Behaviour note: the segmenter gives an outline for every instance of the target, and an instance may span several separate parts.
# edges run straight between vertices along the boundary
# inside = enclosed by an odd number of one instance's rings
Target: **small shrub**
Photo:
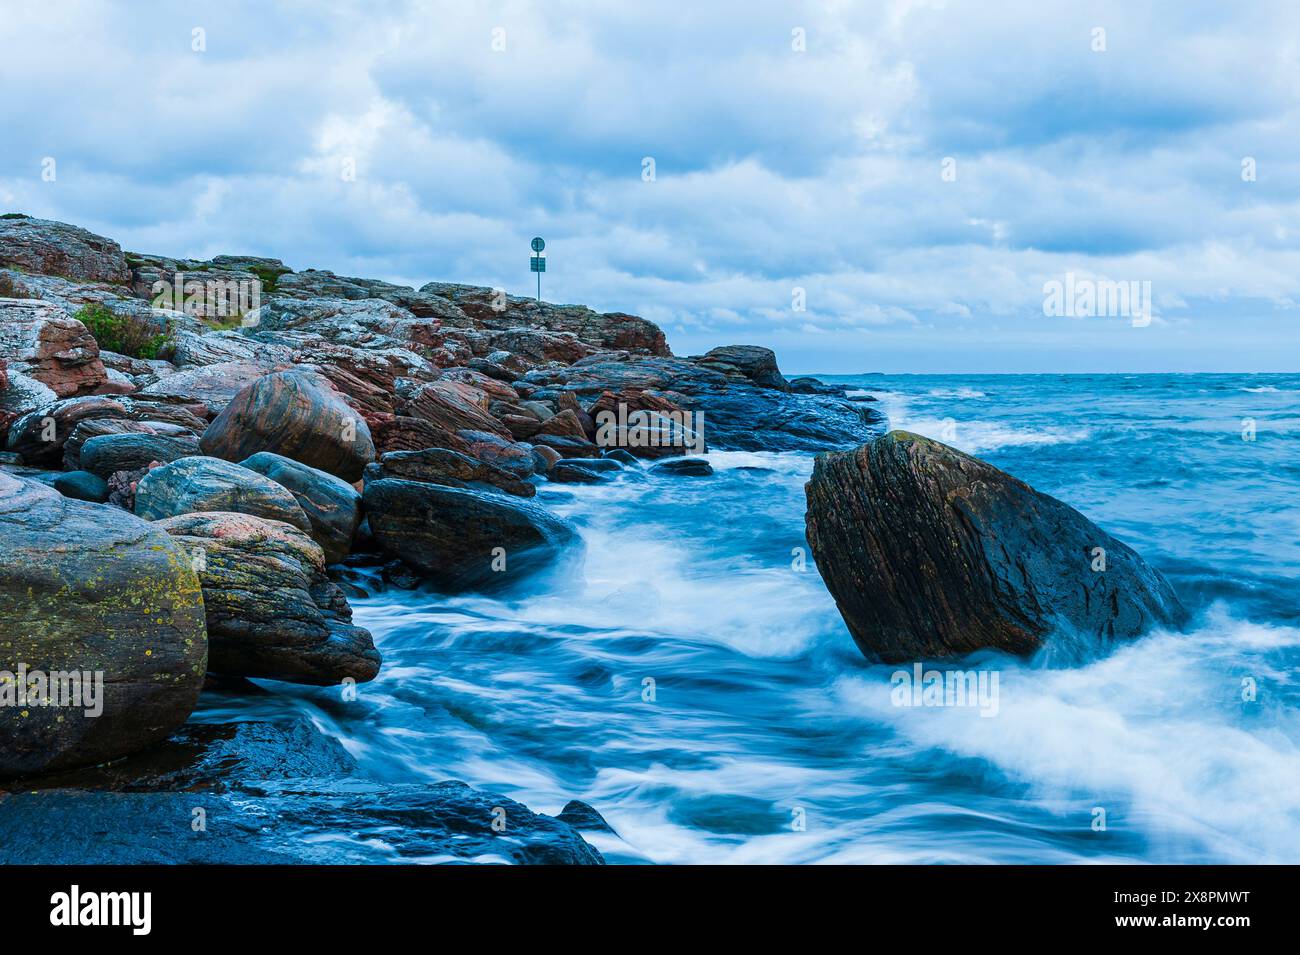
[[[147,321],[136,316],[116,314],[102,304],[95,303],[84,306],[74,315],[93,335],[101,349],[139,359],[155,359],[168,339],[167,333],[158,333],[154,326]]]

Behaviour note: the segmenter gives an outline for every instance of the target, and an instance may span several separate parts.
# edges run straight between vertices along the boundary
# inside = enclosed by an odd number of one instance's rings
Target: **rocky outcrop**
[[[82,323],[54,304],[33,300],[0,299],[0,355],[11,368],[48,387],[60,398],[92,393],[106,384],[108,376],[99,355],[99,345]]]
[[[264,476],[286,488],[294,497],[310,522],[310,536],[321,547],[327,564],[340,563],[349,553],[361,519],[361,496],[353,486],[339,478],[286,457],[269,452],[260,452],[242,461],[241,466]]]
[[[560,333],[569,333],[577,340],[600,349],[632,351],[662,356],[671,356],[662,330],[647,320],[623,313],[598,313],[583,306],[553,304],[532,299],[499,295],[494,289],[447,283],[429,283],[421,287],[420,293],[446,299],[467,315],[480,327],[502,331],[515,328],[538,328]]]
[[[138,516],[153,521],[196,512],[234,512],[289,524],[303,531],[311,530],[311,523],[291,492],[271,479],[241,466],[212,457],[196,456],[183,458],[148,472],[138,484],[135,501],[135,511]]]
[[[703,413],[702,426],[696,429],[711,448],[730,450],[816,451],[850,448],[881,435],[887,424],[883,414],[868,405],[836,395],[790,393],[771,386],[759,387],[737,372],[734,376],[692,360],[603,352],[565,367],[529,371],[514,387],[527,399],[550,399],[567,390],[582,399],[597,398],[605,391],[616,393],[653,392],[685,410]]]
[[[570,526],[536,504],[496,494],[412,481],[389,479],[366,483],[364,501],[369,526],[376,542],[441,588],[452,591],[507,585],[541,571],[567,572],[580,552],[580,540]]]
[[[0,672],[0,696],[14,690],[21,666],[31,673],[88,673],[102,676],[102,712],[92,716],[57,694],[49,706],[30,699],[27,705],[0,705],[0,776],[24,775],[111,760],[164,738],[188,717],[200,690],[206,666],[207,644],[199,582],[184,552],[160,529],[120,510],[68,500],[43,485],[0,474]]]
[[[730,345],[712,349],[702,357],[694,359],[697,363],[733,377],[740,377],[760,387],[790,392],[790,385],[778,369],[775,352],[765,347],[750,345]]]
[[[314,685],[332,685],[350,679],[361,682],[372,680],[380,668],[380,657],[367,630],[351,625],[351,611],[342,592],[326,576],[323,550],[305,533],[284,523],[236,512],[186,513],[157,523],[192,556],[202,585],[210,645],[209,669],[220,674],[265,678]]]
[[[367,423],[321,377],[305,372],[280,372],[263,376],[242,390],[202,435],[201,446],[206,454],[237,462],[261,451],[271,451],[352,482],[360,478],[366,465],[375,460],[375,449]]]
[[[0,218],[0,266],[16,267],[24,271],[63,277],[80,282],[126,283],[130,278],[130,271],[121,248],[117,243],[78,227],[59,222],[26,217]]]
[[[860,649],[869,657],[891,662],[962,655],[985,647],[1023,655],[1049,644],[1065,653],[1139,635],[1152,626],[1179,626],[1186,614],[1168,583],[1135,552],[1068,506],[984,462],[927,438],[896,431],[853,451],[820,455],[807,488],[807,533],[818,568]]]

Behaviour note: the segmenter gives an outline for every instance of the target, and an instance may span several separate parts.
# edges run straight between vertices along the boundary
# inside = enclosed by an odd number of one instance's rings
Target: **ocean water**
[[[805,550],[803,485],[811,471],[812,455],[713,451],[714,478],[626,479],[595,487],[543,486],[538,498],[577,524],[588,548],[585,581],[565,590],[539,586],[487,598],[389,590],[353,602],[357,622],[371,629],[386,659],[382,675],[346,704],[337,691],[263,684],[268,693],[242,701],[206,697],[199,719],[272,718],[305,713],[377,778],[398,781],[460,779],[554,814],[571,797],[595,805],[620,836],[588,836],[612,863],[873,863],[1300,862],[1300,375],[1107,376],[827,376],[877,398],[894,426],[936,437],[986,459],[1083,511],[1165,572],[1195,616],[1186,633],[1155,632],[1068,667],[988,653],[941,666],[998,674],[997,708],[896,706],[892,666],[872,664],[859,654]],[[382,862],[384,845],[349,846]]]

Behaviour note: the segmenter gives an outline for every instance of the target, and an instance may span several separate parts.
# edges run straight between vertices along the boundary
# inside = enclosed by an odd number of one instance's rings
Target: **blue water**
[[[1187,633],[1154,633],[1069,669],[987,653],[965,662],[1000,674],[998,709],[895,707],[888,666],[870,664],[858,653],[813,565],[799,566],[809,455],[715,452],[713,479],[626,479],[595,487],[543,486],[538,499],[577,524],[588,546],[585,587],[451,598],[391,590],[352,603],[385,655],[383,673],[346,704],[337,692],[264,684],[271,693],[239,704],[207,701],[199,718],[262,718],[307,712],[321,729],[339,737],[369,774],[393,780],[458,778],[553,813],[572,797],[595,805],[621,835],[590,838],[614,862],[697,863],[909,862],[1300,862],[1300,402],[1300,375],[1200,376],[901,376],[833,377],[878,398],[895,426],[929,435],[981,456],[1081,510],[1164,570],[1196,617]],[[1246,678],[1257,686],[1255,700],[1242,700]]]

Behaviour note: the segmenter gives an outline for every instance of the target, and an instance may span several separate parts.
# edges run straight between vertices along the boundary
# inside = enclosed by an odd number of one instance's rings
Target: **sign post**
[[[531,244],[533,254],[530,258],[530,270],[537,274],[537,302],[540,303],[540,285],[541,273],[546,271],[545,241],[540,236],[532,239]]]

